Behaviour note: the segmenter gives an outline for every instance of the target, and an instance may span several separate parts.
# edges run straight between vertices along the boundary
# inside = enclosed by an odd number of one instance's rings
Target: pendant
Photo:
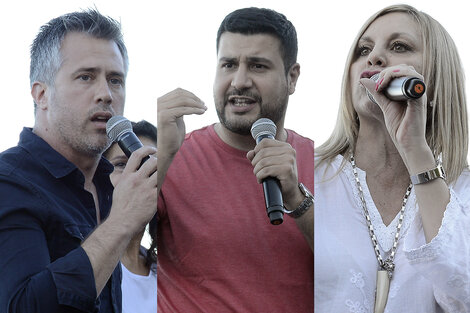
[[[390,282],[389,273],[385,270],[379,270],[377,273],[376,296],[375,302],[374,313],[382,313],[384,312],[388,297]]]

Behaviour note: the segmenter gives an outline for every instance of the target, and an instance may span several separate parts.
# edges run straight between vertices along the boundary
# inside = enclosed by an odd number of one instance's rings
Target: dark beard
[[[246,136],[251,134],[251,128],[253,123],[260,118],[267,118],[273,121],[277,125],[285,115],[287,107],[288,99],[287,90],[285,96],[278,99],[277,103],[274,105],[263,103],[261,98],[259,95],[251,93],[247,91],[239,91],[237,90],[225,95],[223,102],[216,106],[216,109],[219,120],[224,127],[234,133]],[[240,119],[230,121],[226,119],[225,109],[229,102],[228,99],[232,95],[246,96],[254,98],[256,102],[261,104],[260,114],[251,120],[247,120],[243,118],[244,113],[240,113]]]

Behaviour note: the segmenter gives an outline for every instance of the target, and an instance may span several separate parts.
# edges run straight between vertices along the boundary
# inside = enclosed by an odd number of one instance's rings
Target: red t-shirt
[[[266,214],[262,185],[257,182],[251,163],[246,157],[246,152],[230,147],[219,138],[212,125],[188,134],[167,173],[158,206],[159,223],[158,230],[158,312],[239,312],[294,313],[313,312],[313,254],[293,219],[284,214],[284,223],[277,226],[271,225]],[[288,130],[288,141],[296,151],[299,182],[303,182],[310,190],[314,190],[314,146],[312,141]]]

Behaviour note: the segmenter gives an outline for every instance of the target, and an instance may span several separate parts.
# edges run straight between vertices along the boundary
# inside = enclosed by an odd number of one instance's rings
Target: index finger
[[[141,165],[142,162],[145,157],[154,155],[157,151],[158,150],[154,147],[150,146],[144,146],[136,150],[131,154],[125,167],[123,173],[130,172],[134,172],[138,170]]]
[[[202,108],[206,108],[206,107],[203,101],[193,93],[182,88],[178,88],[162,96],[157,99],[157,109],[163,108],[169,106],[176,106],[174,105],[183,106],[198,107]]]

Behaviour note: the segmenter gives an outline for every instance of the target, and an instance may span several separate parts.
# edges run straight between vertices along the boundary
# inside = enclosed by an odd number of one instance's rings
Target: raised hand
[[[203,114],[207,108],[204,103],[196,96],[192,93],[184,89],[178,88],[164,95],[157,100],[157,118],[158,138],[157,143],[159,163],[158,164],[159,171],[158,175],[159,186],[162,185],[164,178],[173,158],[183,143],[186,132],[183,116],[193,114]]]

